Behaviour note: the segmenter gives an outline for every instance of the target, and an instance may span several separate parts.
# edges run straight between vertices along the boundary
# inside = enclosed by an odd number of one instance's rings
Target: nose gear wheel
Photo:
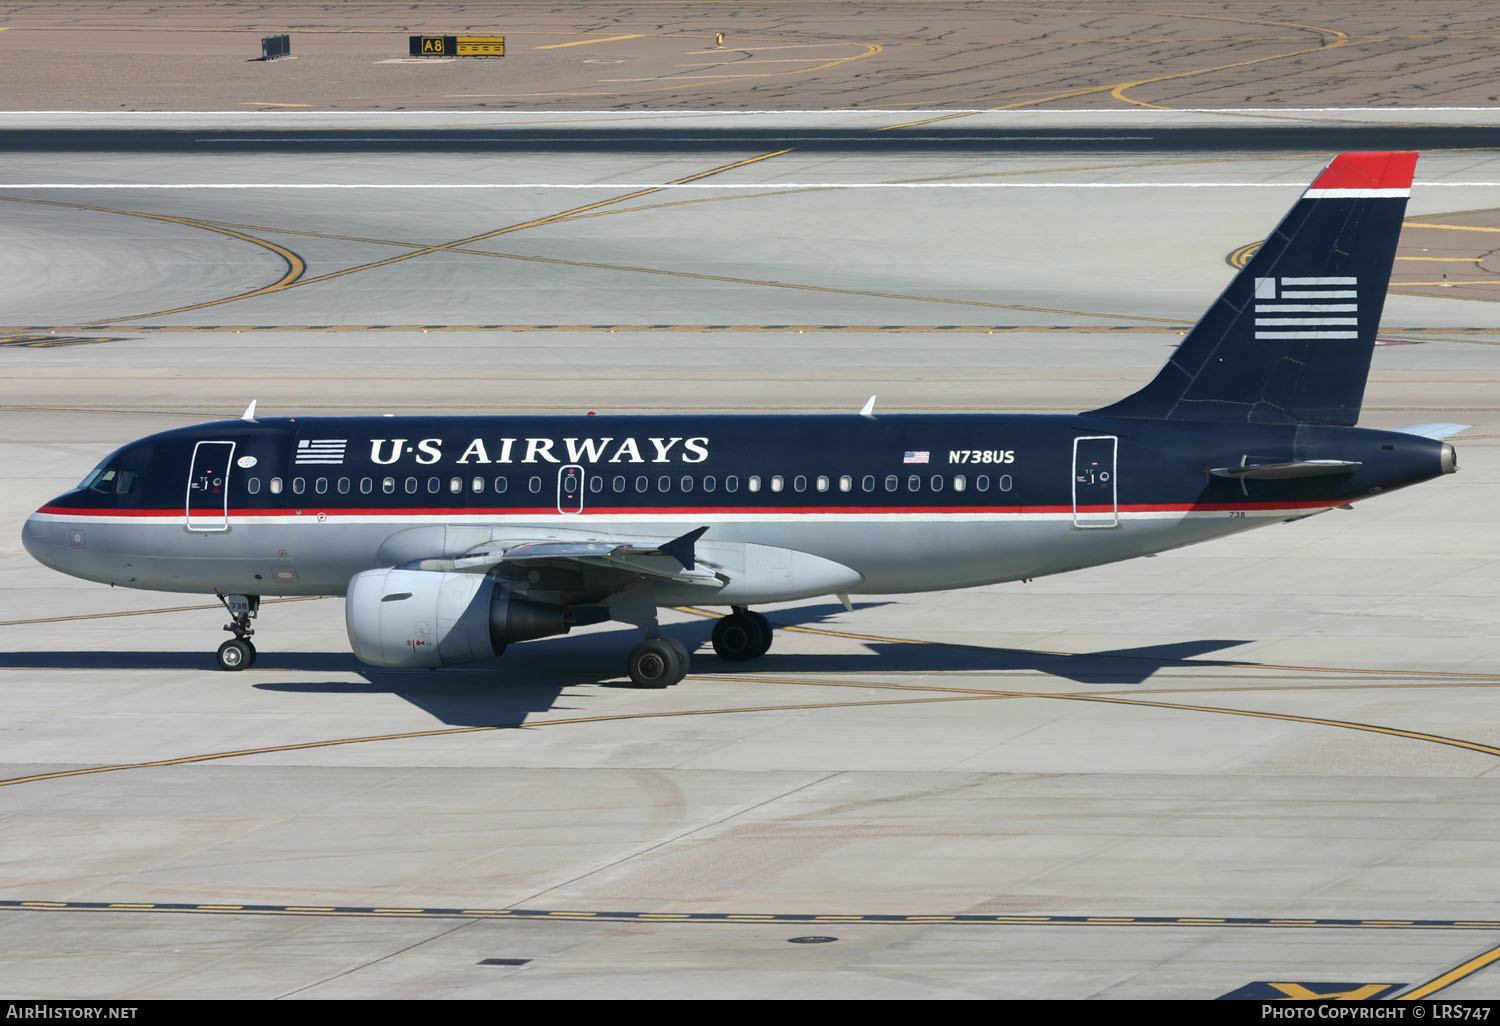
[[[226,596],[215,589],[215,594],[230,614],[231,620],[223,629],[234,634],[234,639],[225,642],[218,648],[216,656],[219,667],[224,670],[236,671],[248,668],[255,664],[257,653],[255,646],[249,639],[255,632],[250,623],[258,614],[260,596],[232,595]]]

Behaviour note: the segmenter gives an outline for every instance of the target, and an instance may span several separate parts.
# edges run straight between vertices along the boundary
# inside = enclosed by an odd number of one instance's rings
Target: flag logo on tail
[[[1356,277],[1256,277],[1254,281],[1254,338],[1263,340],[1284,339],[1358,339],[1358,293]]]
[[[347,439],[304,439],[298,441],[294,463],[299,465],[308,464],[343,464],[347,443]]]

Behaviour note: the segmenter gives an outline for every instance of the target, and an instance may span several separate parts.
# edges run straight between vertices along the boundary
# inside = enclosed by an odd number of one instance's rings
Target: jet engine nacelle
[[[511,589],[486,575],[387,568],[357,573],[349,582],[346,601],[346,623],[351,646],[360,661],[376,666],[402,668],[427,668],[478,661],[498,655],[508,643],[567,633],[574,623],[567,608],[532,601],[512,594]]]

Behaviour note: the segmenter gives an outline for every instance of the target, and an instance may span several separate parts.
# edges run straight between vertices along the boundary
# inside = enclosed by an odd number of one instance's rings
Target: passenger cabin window
[[[990,478],[986,475],[978,475],[975,480],[975,489],[978,491],[988,491],[990,486]]]
[[[382,482],[382,489],[385,494],[393,494],[395,491],[395,479],[392,477],[385,477]]]
[[[368,477],[363,477],[360,482],[360,492],[364,495],[368,495],[372,493],[373,489],[373,483],[372,479]]]
[[[404,490],[406,494],[413,495],[417,493],[419,485],[417,478],[413,477],[408,477],[404,483]]]
[[[533,494],[540,493],[542,486],[542,480],[539,476],[534,476],[529,479],[528,485],[529,489]]]
[[[780,475],[776,475],[771,478],[770,485],[771,491],[777,493],[782,492],[784,485],[784,480]]]
[[[670,491],[671,481],[669,476],[663,475],[658,478],[657,485],[659,492],[666,493]]]
[[[430,494],[437,494],[441,489],[441,482],[438,477],[434,476],[428,478],[427,485],[427,492]]]
[[[297,495],[303,494],[305,490],[305,479],[299,477],[292,479],[292,492]]]
[[[351,480],[345,476],[338,479],[337,487],[339,495],[346,495],[350,493],[351,489]]]
[[[261,480],[257,477],[248,478],[247,485],[247,490],[249,494],[254,495],[258,494],[261,489]]]
[[[861,478],[861,488],[863,492],[869,493],[874,491],[876,486],[876,480],[874,476],[870,475],[866,475]]]
[[[884,485],[886,492],[894,492],[898,490],[899,481],[897,475],[888,475],[885,479]]]
[[[279,477],[272,477],[269,483],[269,490],[271,494],[280,494],[283,490],[283,480]]]
[[[485,484],[483,477],[474,476],[471,481],[471,491],[475,493],[479,493],[483,492]]]
[[[747,487],[750,492],[755,493],[761,489],[761,478],[758,476],[752,476],[748,478]]]
[[[624,493],[628,482],[624,476],[617,475],[612,478],[611,484],[611,488],[614,493]]]
[[[715,477],[711,475],[706,475],[702,482],[702,487],[705,492],[711,492],[715,491],[717,483]]]
[[[821,475],[817,477],[815,482],[816,490],[820,492],[827,492],[830,486],[830,481],[829,477]]]
[[[908,477],[907,484],[908,491],[913,492],[919,491],[921,486],[920,476],[916,475],[912,475]]]
[[[494,479],[493,484],[493,489],[496,494],[501,494],[506,492],[508,485],[507,477],[499,476]]]
[[[462,492],[463,488],[463,480],[459,477],[451,477],[449,484],[449,490],[451,494],[458,494]]]
[[[841,492],[851,492],[853,485],[852,477],[848,475],[841,475],[839,482],[839,488]]]
[[[953,487],[956,492],[964,492],[967,486],[967,481],[965,475],[955,475],[953,482]]]
[[[739,478],[735,475],[727,475],[724,480],[724,491],[732,493],[737,492],[739,485]]]
[[[326,478],[320,477],[315,482],[314,486],[316,494],[326,494],[328,487],[328,482]]]

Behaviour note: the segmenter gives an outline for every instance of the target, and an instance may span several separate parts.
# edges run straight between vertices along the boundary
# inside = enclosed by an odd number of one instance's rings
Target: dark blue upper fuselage
[[[179,510],[194,500],[249,513],[308,508],[335,510],[598,510],[726,509],[767,510],[1059,508],[1112,501],[1122,509],[1339,504],[1442,474],[1443,443],[1414,435],[1339,427],[1224,425],[1073,415],[954,415],[681,416],[318,418],[219,422],[165,431],[123,447],[100,464],[105,477],[52,501],[51,509]],[[1335,473],[1287,480],[1239,480],[1211,475],[1213,468],[1333,459],[1353,466]]]

